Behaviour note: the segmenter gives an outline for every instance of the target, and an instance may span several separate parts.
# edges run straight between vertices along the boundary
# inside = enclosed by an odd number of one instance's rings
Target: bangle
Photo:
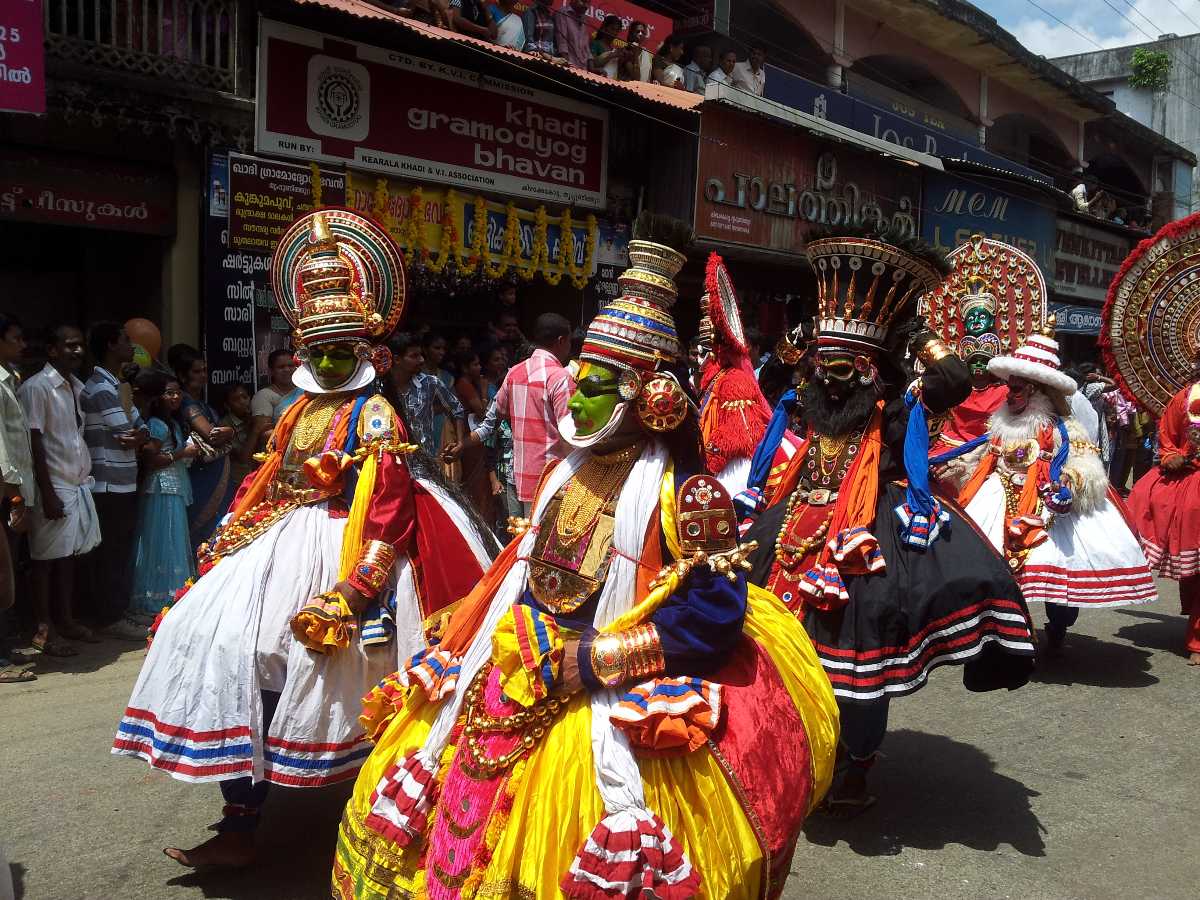
[[[358,591],[368,597],[375,597],[386,583],[396,559],[396,552],[393,546],[383,541],[371,540],[364,547],[356,564],[347,580]]]
[[[665,658],[657,628],[652,624],[644,624],[616,633],[599,634],[593,641],[590,654],[593,673],[597,681],[607,688],[614,688],[629,680],[641,681],[665,671]]]

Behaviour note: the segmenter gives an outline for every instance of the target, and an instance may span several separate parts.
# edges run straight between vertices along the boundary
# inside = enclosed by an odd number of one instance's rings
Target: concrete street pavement
[[[855,821],[841,823],[813,816],[797,849],[785,899],[806,898],[1021,898],[1059,900],[1141,897],[1193,899],[1200,889],[1200,846],[1195,819],[1200,800],[1196,760],[1200,674],[1178,652],[1184,628],[1174,583],[1161,582],[1162,600],[1142,607],[1084,613],[1068,640],[1064,658],[1042,664],[1032,684],[1012,694],[971,695],[962,688],[959,669],[942,669],[919,695],[893,703],[890,733],[874,775],[879,804]],[[124,643],[87,646],[76,660],[38,660],[39,681],[1,688],[0,841],[18,877],[18,896],[33,900],[120,900],[124,898],[276,900],[324,899],[336,822],[349,787],[313,792],[276,790],[265,817],[260,865],[251,871],[202,875],[184,870],[160,853],[163,845],[199,843],[221,808],[216,786],[178,783],[138,762],[109,756],[109,741],[140,664],[141,650]]]

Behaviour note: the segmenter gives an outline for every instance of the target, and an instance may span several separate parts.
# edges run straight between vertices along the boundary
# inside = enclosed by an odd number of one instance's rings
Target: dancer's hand
[[[1187,459],[1183,455],[1177,454],[1172,454],[1164,457],[1161,463],[1163,470],[1170,472],[1177,472],[1183,469],[1187,463]]]
[[[367,597],[355,588],[346,580],[338,582],[332,590],[338,592],[343,596],[352,612],[356,614],[361,614],[372,603],[372,598]]]

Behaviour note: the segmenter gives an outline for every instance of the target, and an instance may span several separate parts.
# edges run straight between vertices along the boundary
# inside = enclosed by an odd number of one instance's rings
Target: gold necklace
[[[292,430],[291,441],[293,453],[306,456],[311,455],[318,443],[323,443],[329,434],[331,422],[335,414],[345,401],[342,395],[324,395],[310,402],[300,415]]]
[[[575,543],[594,526],[604,508],[624,483],[641,452],[642,442],[607,455],[592,455],[571,478],[563,494],[555,524],[555,532],[560,543],[570,545]]]

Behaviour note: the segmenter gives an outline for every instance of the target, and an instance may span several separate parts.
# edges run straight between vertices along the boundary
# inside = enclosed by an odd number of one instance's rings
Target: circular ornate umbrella
[[[921,311],[932,328],[964,358],[979,353],[990,357],[1007,353],[1022,345],[1030,335],[1040,330],[1046,319],[1047,292],[1043,275],[1032,257],[1015,247],[975,233],[969,241],[950,252],[947,259],[954,269],[939,287],[924,297]]]
[[[1143,241],[1127,257],[1110,286],[1104,308],[1100,344],[1105,363],[1127,397],[1159,416],[1174,395],[1188,384],[1200,346],[1200,212],[1165,226],[1153,237]]]

